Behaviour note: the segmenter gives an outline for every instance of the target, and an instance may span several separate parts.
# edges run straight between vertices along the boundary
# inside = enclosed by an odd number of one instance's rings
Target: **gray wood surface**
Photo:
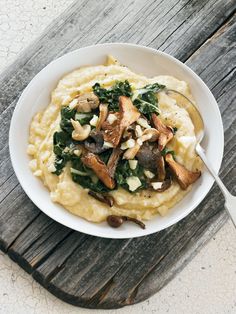
[[[227,220],[227,215],[223,208],[223,199],[217,187],[213,187],[207,197],[194,212],[177,224],[165,230],[150,236],[127,240],[112,240],[93,237],[76,232],[53,221],[38,210],[27,197],[17,181],[10,163],[8,148],[8,130],[13,109],[22,91],[35,74],[52,60],[68,51],[87,45],[102,42],[132,42],[150,46],[167,52],[185,62],[201,76],[211,89],[219,104],[224,124],[225,134],[225,152],[221,172],[221,177],[231,191],[235,193],[235,127],[236,108],[235,103],[235,66],[236,61],[235,36],[236,32],[235,1],[212,0],[206,1],[177,1],[171,0],[153,1],[93,1],[77,1],[45,30],[41,37],[32,44],[0,77],[0,120],[2,128],[0,146],[0,248],[27,271],[48,290],[65,301],[80,306],[95,308],[115,308],[141,301],[149,297],[163,287],[176,273],[180,271],[223,224]]]

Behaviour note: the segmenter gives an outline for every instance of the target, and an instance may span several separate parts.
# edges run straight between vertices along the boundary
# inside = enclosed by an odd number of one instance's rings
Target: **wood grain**
[[[217,187],[214,186],[208,196],[194,212],[177,224],[156,234],[136,239],[122,240],[115,240],[92,237],[71,230],[53,221],[38,210],[27,197],[19,185],[11,166],[8,149],[8,131],[11,116],[17,100],[21,92],[35,74],[54,58],[76,48],[94,43],[121,41],[138,43],[158,48],[171,54],[184,61],[199,74],[212,90],[218,101],[223,118],[225,133],[225,152],[221,172],[222,178],[232,192],[235,187],[235,124],[236,108],[233,102],[236,96],[235,85],[235,74],[236,52],[235,48],[236,18],[234,14],[236,5],[235,1],[212,0],[208,1],[167,0],[157,1],[104,1],[94,2],[90,1],[75,1],[71,7],[49,26],[40,38],[21,54],[17,61],[0,76],[0,121],[5,132],[1,132],[0,151],[0,248],[27,271],[48,290],[65,301],[76,305],[93,308],[116,308],[141,301],[149,297],[160,289],[178,272],[186,265],[197,252],[226,221],[227,215],[223,209],[223,199]]]

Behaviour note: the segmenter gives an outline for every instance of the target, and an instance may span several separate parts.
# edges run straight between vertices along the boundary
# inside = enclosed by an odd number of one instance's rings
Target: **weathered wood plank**
[[[63,264],[63,269],[57,272],[54,277],[50,276],[51,282],[46,281],[47,288],[57,295],[74,304],[79,304],[85,306],[107,308],[114,306],[114,298],[118,302],[117,306],[133,303],[143,300],[161,288],[164,284],[170,280],[173,275],[183,267],[209,237],[214,232],[227,220],[227,214],[223,210],[222,197],[217,187],[213,187],[209,197],[189,216],[174,226],[149,237],[142,239],[133,239],[125,248],[121,255],[120,260],[124,261],[131,251],[133,255],[129,257],[127,263],[121,265],[122,267],[117,269],[116,263],[111,258],[107,260],[107,267],[99,264],[85,272],[81,271],[83,276],[77,274],[77,261],[81,259],[79,256],[81,252],[73,252],[70,258],[70,262]],[[232,189],[235,182],[234,176],[228,176],[229,171],[235,172],[234,163],[236,152],[234,132],[236,125],[235,121],[231,119],[231,123],[227,123],[225,136],[226,140],[225,155],[221,174],[227,185]],[[231,98],[235,98],[235,91],[226,89],[222,95],[217,89],[224,85],[224,80],[231,86],[233,79],[230,69],[227,77],[223,71],[218,73],[215,89],[216,94],[220,95],[221,107],[222,112],[226,108],[230,108]],[[228,45],[228,51],[231,51],[235,25],[232,19],[228,24],[225,32],[220,35],[217,40],[223,45],[227,39]],[[43,274],[44,269],[48,267],[47,264],[52,264],[47,259],[33,274],[36,279],[45,278]],[[217,64],[211,62],[211,58],[205,59],[205,67],[208,68],[210,73],[216,68]],[[205,44],[202,48],[203,51],[213,51],[212,46],[216,46],[215,39]],[[188,62],[191,67],[191,61],[197,66],[197,57],[202,63],[201,54],[196,53]],[[99,273],[107,273],[107,275],[100,278]],[[228,115],[226,110],[223,115],[224,120]],[[77,281],[72,279],[78,276],[79,280],[79,286]],[[176,262],[176,257],[181,260],[181,263]],[[228,146],[229,141],[234,144]],[[231,67],[235,66],[231,61]],[[113,243],[117,240],[109,240]],[[138,249],[141,245],[142,250]],[[96,285],[91,284],[95,281]],[[233,91],[233,95],[229,96]],[[156,246],[158,243],[158,250]],[[211,225],[210,234],[209,230]]]
[[[0,151],[0,187],[0,247],[5,250],[9,249],[9,255],[28,271],[43,285],[50,291],[66,301],[78,305],[103,308],[118,307],[145,299],[158,290],[172,278],[192,257],[196,252],[226,220],[227,216],[223,210],[222,199],[217,188],[214,187],[209,196],[192,214],[175,226],[151,236],[130,240],[111,240],[92,237],[73,232],[55,222],[41,213],[28,199],[19,186],[11,167],[8,153],[7,132],[1,134]],[[224,121],[226,142],[225,157],[221,174],[231,190],[236,182],[228,173],[234,171],[235,149],[235,108],[231,104],[235,96],[235,48],[235,17],[231,18],[227,24],[218,31],[216,35],[191,57],[188,57],[234,13],[236,3],[232,0],[189,1],[185,0],[175,1],[133,1],[129,0],[125,3],[113,0],[107,3],[105,0],[95,3],[91,1],[78,1],[46,30],[39,40],[26,50],[16,62],[0,76],[0,123],[8,130],[10,117],[18,96],[29,81],[39,70],[54,58],[80,46],[105,41],[124,41],[145,44],[164,50],[187,62],[209,84],[218,100]]]

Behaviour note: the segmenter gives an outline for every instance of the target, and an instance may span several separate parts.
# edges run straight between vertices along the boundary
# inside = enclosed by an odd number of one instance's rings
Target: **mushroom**
[[[158,138],[160,134],[158,130],[154,128],[148,128],[150,129],[145,129],[145,131],[144,131],[142,136],[139,138],[143,141],[142,142],[148,141],[153,142],[157,141]]]
[[[85,148],[91,152],[94,153],[98,154],[103,152],[107,150],[109,148],[104,146],[104,142],[103,135],[101,131],[96,131],[94,128],[90,133],[90,137],[91,137],[93,141],[92,141],[89,139],[87,139],[84,143]]]
[[[96,109],[99,105],[99,98],[92,92],[88,92],[90,93],[85,93],[77,97],[77,103],[76,108],[78,112],[90,112],[94,109]]]
[[[135,146],[126,150],[123,156],[123,159],[131,160],[134,159],[134,158],[138,152],[141,146],[137,143],[136,142]]]
[[[167,179],[165,181],[161,182],[162,184],[160,188],[156,189],[154,189],[156,193],[157,192],[163,192],[169,188],[171,186],[172,182],[171,178]],[[152,182],[151,184],[152,188],[153,188],[152,184],[155,182]]]
[[[171,155],[170,153],[165,156],[165,159],[169,166],[171,171],[175,177],[181,188],[181,189],[186,190],[190,184],[191,185],[193,183],[200,177],[201,173],[202,172],[198,171],[195,172],[187,170],[183,165],[181,165],[174,160],[172,154]]]
[[[88,152],[84,154],[81,159],[85,166],[92,169],[100,180],[104,183],[104,185],[110,189],[113,189],[115,186],[115,182],[113,178],[112,178],[106,165],[99,157],[94,154],[90,152]]]
[[[152,120],[155,127],[160,133],[158,141],[158,147],[160,151],[162,151],[168,142],[173,138],[174,134],[173,130],[170,126],[166,126],[158,117],[156,114],[152,114]]]
[[[74,129],[74,131],[72,133],[72,138],[77,141],[82,141],[86,139],[89,135],[91,130],[91,126],[87,124],[82,126],[81,125],[79,122],[72,119],[70,120]]]
[[[145,142],[142,146],[138,152],[136,156],[140,165],[147,169],[156,173],[157,169],[157,161],[160,155],[160,153],[156,145],[150,145],[149,143]]]
[[[164,157],[160,155],[159,155],[157,159],[157,166],[158,180],[160,181],[164,181],[166,176],[165,164]]]
[[[96,192],[90,190],[88,193],[89,195],[93,197],[99,201],[104,203],[111,207],[114,205],[114,199],[113,197],[109,195],[103,194]]]
[[[108,106],[105,104],[100,104],[99,107],[100,112],[99,114],[99,118],[97,123],[96,128],[98,131],[100,130],[102,125],[106,119],[108,114]]]
[[[135,218],[130,217],[126,216],[110,215],[108,216],[107,217],[107,222],[111,227],[116,228],[120,227],[125,221],[130,221],[135,223],[141,227],[143,229],[145,229],[145,224],[141,221]]]
[[[119,148],[114,148],[111,155],[110,156],[109,161],[108,159],[107,167],[111,176],[111,177],[115,177],[114,176],[119,159],[122,153],[123,153],[121,149]]]
[[[138,110],[133,104],[130,98],[129,98],[125,96],[120,96],[119,99],[119,107],[120,111],[114,114],[116,115],[117,119],[110,124],[107,120],[103,123],[102,128],[104,131],[104,140],[107,142],[112,143],[114,147],[117,147],[120,142],[122,136],[125,129],[139,118],[140,114]]]

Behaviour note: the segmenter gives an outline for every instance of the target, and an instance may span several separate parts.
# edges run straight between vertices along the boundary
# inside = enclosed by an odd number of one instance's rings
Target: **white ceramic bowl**
[[[190,193],[179,203],[171,209],[165,217],[157,216],[152,220],[147,222],[145,231],[130,222],[117,229],[110,228],[105,222],[98,224],[89,222],[70,213],[61,206],[51,201],[48,191],[39,179],[34,177],[28,166],[29,158],[26,152],[28,140],[30,122],[34,114],[41,110],[49,104],[51,91],[56,87],[57,83],[63,75],[81,66],[89,64],[94,65],[105,63],[106,54],[112,54],[123,64],[127,65],[131,69],[136,72],[150,77],[158,75],[171,75],[188,82],[205,122],[206,132],[203,146],[206,150],[206,154],[216,172],[218,172],[221,164],[223,153],[223,126],[218,106],[211,92],[201,79],[188,67],[176,59],[162,52],[147,47],[120,43],[104,44],[82,48],[67,54],[53,61],[36,75],[23,92],[16,106],[11,122],[9,140],[10,154],[14,170],[21,185],[28,196],[45,214],[62,224],[78,231],[92,235],[110,238],[127,238],[143,236],[162,230],[176,223],[190,213],[204,198],[213,184],[213,179],[205,169],[201,177],[194,185]]]

